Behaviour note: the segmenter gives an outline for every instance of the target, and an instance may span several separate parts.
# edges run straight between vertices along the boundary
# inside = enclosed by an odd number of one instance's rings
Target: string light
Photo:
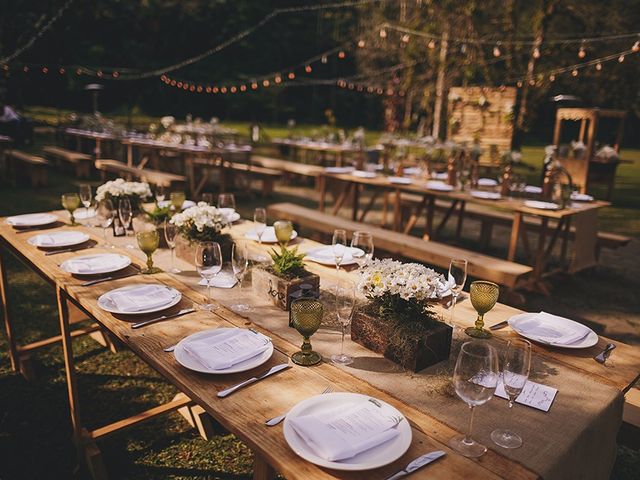
[[[258,88],[258,84],[254,82],[251,84],[251,88],[254,90],[256,90]]]
[[[346,55],[344,51],[342,49],[338,54],[338,58],[343,59],[347,56]]]
[[[26,74],[29,70],[29,67],[28,66],[24,66],[23,69],[23,70]]]
[[[207,86],[206,85],[205,92],[209,94],[213,91],[212,90],[211,86]]]
[[[538,47],[536,47],[533,51],[532,55],[534,59],[539,59],[541,55],[540,51]]]
[[[500,48],[501,42],[497,42],[493,49],[493,56],[496,57],[496,58],[501,56],[501,50]]]
[[[222,88],[221,86],[220,92],[224,94],[225,93],[227,92],[227,88],[223,86]]]
[[[114,71],[112,74],[113,79],[114,78],[118,78],[120,74],[118,71]]]
[[[428,48],[430,49],[434,49],[436,45],[436,43],[434,39],[431,39],[428,43]]]
[[[618,57],[618,61],[619,63],[623,63],[625,59],[625,55],[623,54]]]
[[[274,79],[275,83],[279,84],[280,83],[282,82],[282,79],[280,75],[277,75]]]
[[[292,80],[296,77],[294,72],[290,72],[288,75],[288,79]]]
[[[556,78],[556,76],[552,74],[548,76],[550,77],[549,78],[550,82],[554,82]]]
[[[245,86],[244,84],[240,86],[240,90],[241,92],[245,92],[247,89],[246,84]]]
[[[264,79],[266,80],[263,80],[262,85],[265,87],[269,87],[270,83],[268,79]]]
[[[631,49],[634,53],[636,53],[640,51],[640,41],[636,41],[633,45]]]
[[[311,73],[312,71],[312,67],[310,65],[306,65],[305,68],[305,72],[307,73]]]
[[[328,57],[325,55],[324,54],[321,58],[321,63],[325,64],[328,63]]]
[[[46,66],[42,68],[42,72],[43,74],[47,74],[49,71],[48,66],[47,68]]]
[[[212,89],[212,93],[216,94],[221,90],[217,87],[213,87]]]
[[[584,45],[585,44],[582,44],[579,49],[578,53],[578,57],[582,59],[586,57],[586,51]]]
[[[406,44],[407,42],[408,44],[410,40],[410,36],[408,34],[404,34],[401,39],[402,42]]]
[[[574,68],[571,73],[571,74],[573,77],[577,77],[578,75],[578,70]]]
[[[360,39],[357,44],[358,47],[360,48],[364,48],[365,46],[366,45],[364,40],[362,39]]]
[[[64,75],[66,71],[64,67],[60,67],[59,72],[62,75]]]
[[[599,61],[595,66],[596,70],[600,71],[601,69],[602,71],[602,65]]]
[[[522,81],[518,81],[517,83],[517,87],[520,88],[523,86],[523,82]]]
[[[385,39],[387,38],[387,33],[385,29],[383,28],[381,28],[379,34],[380,38]]]
[[[230,89],[231,94],[232,93],[236,93],[237,92],[237,88],[234,86],[233,85]]]

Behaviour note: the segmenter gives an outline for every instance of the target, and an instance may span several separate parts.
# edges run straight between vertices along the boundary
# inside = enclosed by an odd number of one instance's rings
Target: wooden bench
[[[106,180],[106,174],[110,173],[130,179],[134,178],[157,186],[161,186],[169,188],[177,184],[185,184],[187,180],[185,176],[155,170],[145,169],[133,166],[128,166],[126,163],[110,159],[97,159],[95,162],[95,168],[99,170],[103,179]]]
[[[215,173],[220,173],[219,183],[220,191],[224,192],[232,188],[235,180],[235,174],[242,174],[246,179],[246,189],[250,189],[252,179],[261,182],[261,192],[263,196],[267,196],[273,192],[275,180],[282,178],[282,173],[278,170],[273,169],[247,163],[224,161],[220,159],[204,158],[198,158],[193,160],[193,166],[198,168],[198,175],[200,179],[197,185],[195,184],[196,170],[192,169],[190,175],[194,178],[190,178],[192,194],[197,197],[207,184],[212,182]]]
[[[23,171],[28,175],[31,185],[34,187],[47,185],[47,171],[49,164],[48,160],[38,156],[32,155],[22,151],[16,150],[8,150],[4,153],[8,163],[8,169],[14,181],[18,178]]]
[[[292,174],[307,177],[317,178],[324,170],[322,166],[304,164],[287,160],[279,159],[256,155],[252,155],[250,160],[253,165],[257,165],[284,173]]]
[[[53,159],[70,163],[75,169],[76,176],[80,178],[88,178],[90,175],[90,170],[92,165],[93,159],[90,155],[65,149],[57,146],[46,146],[42,149],[46,156]]]
[[[331,234],[337,228],[346,230],[349,235],[357,230],[364,230],[373,234],[375,247],[396,256],[404,257],[433,266],[448,269],[451,258],[467,258],[469,262],[468,267],[469,276],[489,280],[509,288],[516,288],[532,271],[531,267],[492,257],[434,241],[426,241],[413,236],[349,220],[290,203],[279,203],[267,206],[267,211],[270,217],[289,220],[301,227],[316,231],[325,234]]]

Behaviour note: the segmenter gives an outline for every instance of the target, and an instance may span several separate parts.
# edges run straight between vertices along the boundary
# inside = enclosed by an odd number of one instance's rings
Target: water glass
[[[174,259],[175,255],[176,239],[178,232],[177,226],[169,221],[165,221],[164,226],[164,231],[165,239],[170,250],[171,256],[171,266],[170,273],[181,273],[181,270],[175,267],[175,263]]]
[[[291,321],[292,325],[303,337],[303,343],[300,351],[294,353],[291,358],[294,363],[304,366],[310,366],[319,363],[322,359],[321,355],[313,350],[310,342],[310,338],[320,327],[323,316],[323,306],[321,302],[314,298],[302,297],[292,302],[291,307]]]
[[[259,207],[254,209],[254,215],[253,219],[255,224],[255,230],[260,246],[262,243],[262,237],[266,228],[267,217],[266,210],[263,208]]]
[[[232,269],[238,285],[238,290],[242,292],[242,283],[248,267],[248,254],[246,245],[237,242],[232,245]],[[231,305],[231,309],[237,312],[246,312],[250,310],[249,305],[242,303]]]
[[[118,209],[118,215],[121,223],[125,231],[125,236],[129,236],[129,228],[131,224],[133,216],[132,207],[131,203],[129,198],[124,197],[119,200]],[[126,248],[132,249],[135,247],[131,244],[127,244]]]
[[[201,197],[201,201],[207,203],[208,205],[212,205],[213,203],[213,193],[209,193],[205,192],[206,193],[202,193]]]
[[[80,199],[82,203],[85,208],[87,214],[87,218],[89,215],[89,208],[91,204],[92,198],[92,189],[90,184],[81,184],[79,188],[79,193]]]
[[[356,231],[353,235],[351,243],[352,251],[352,255],[354,259],[361,268],[367,265],[367,263],[373,258],[374,248],[373,237],[370,232]]]
[[[196,247],[195,262],[197,270],[201,277],[207,281],[207,303],[200,306],[202,309],[210,311],[217,309],[217,305],[212,302],[210,293],[211,287],[211,280],[222,270],[222,255],[219,243],[215,242],[203,242]]]
[[[217,208],[229,208],[235,211],[236,207],[236,203],[234,195],[229,193],[223,193],[218,195]]]
[[[155,193],[155,199],[157,204],[164,201],[166,196],[166,188],[163,186],[158,185],[156,188]]]
[[[348,365],[353,363],[353,358],[344,353],[344,343],[346,331],[350,323],[355,305],[356,291],[354,283],[349,281],[338,282],[335,291],[335,301],[336,315],[342,330],[341,349],[339,355],[332,355],[331,359],[334,364],[343,365]]]
[[[108,241],[107,232],[108,228],[112,226],[116,213],[115,209],[111,200],[106,198],[98,202],[96,212],[96,218],[98,225],[103,228],[104,240],[105,240],[104,247],[111,248],[115,246]]]
[[[448,280],[451,285],[452,283],[451,290],[452,298],[450,323],[453,324],[454,312],[458,297],[462,291],[466,282],[468,261],[465,259],[455,258],[451,259],[448,274]]]
[[[337,271],[339,272],[340,266],[344,258],[346,251],[346,231],[342,229],[335,229],[334,232],[332,242],[333,251],[335,259]]]

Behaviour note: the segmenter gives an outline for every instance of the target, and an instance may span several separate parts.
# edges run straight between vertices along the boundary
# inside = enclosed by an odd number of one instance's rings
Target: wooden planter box
[[[417,334],[412,338],[404,339],[402,349],[398,344],[394,344],[392,326],[387,322],[380,318],[372,316],[359,309],[353,315],[351,330],[351,339],[376,353],[382,354],[387,358],[401,365],[405,368],[416,372],[449,358],[452,338],[452,326],[439,322],[430,330],[422,334]]]
[[[286,280],[276,276],[263,268],[253,268],[252,273],[252,286],[254,293],[267,300],[274,305],[283,310],[288,311],[290,306],[290,295],[300,289],[300,285],[304,284],[308,284],[312,286],[312,292],[319,293],[320,277],[311,273],[307,276],[290,280]]]
[[[176,257],[185,261],[192,265],[195,265],[195,256],[198,242],[188,242],[190,241],[179,234],[176,237],[176,244],[175,253]],[[230,261],[231,255],[231,242],[227,241],[221,243],[221,249],[224,262]],[[157,232],[164,234],[164,230],[159,228]]]

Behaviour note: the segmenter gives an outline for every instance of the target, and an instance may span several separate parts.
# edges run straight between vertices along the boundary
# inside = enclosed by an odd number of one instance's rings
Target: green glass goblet
[[[79,224],[75,221],[74,212],[77,208],[78,209],[81,203],[81,200],[78,193],[66,193],[61,195],[61,201],[62,205],[70,214],[70,221],[72,226],[75,226]]]
[[[185,192],[174,192],[170,193],[170,200],[171,204],[175,209],[176,211],[180,211],[186,199],[186,195]]]
[[[276,238],[279,243],[282,247],[286,247],[290,241],[293,230],[293,224],[289,221],[283,220],[279,220],[274,223],[274,229]]]
[[[304,338],[301,351],[294,353],[291,357],[294,363],[304,366],[311,366],[319,363],[322,359],[321,355],[311,349],[310,337],[317,331],[320,326],[323,315],[323,306],[321,302],[314,298],[301,298],[294,301],[291,305],[291,321],[292,325]]]
[[[499,294],[499,286],[493,282],[485,281],[476,281],[471,283],[470,288],[470,296],[471,302],[478,314],[474,327],[469,327],[465,329],[465,333],[471,337],[485,339],[489,338],[493,335],[488,331],[484,329],[484,315],[494,307],[497,301]]]
[[[144,274],[152,274],[162,272],[161,268],[154,267],[153,262],[152,255],[158,247],[159,243],[159,235],[157,230],[149,230],[145,231],[137,232],[136,236],[139,248],[147,255],[147,268],[141,271]]]

